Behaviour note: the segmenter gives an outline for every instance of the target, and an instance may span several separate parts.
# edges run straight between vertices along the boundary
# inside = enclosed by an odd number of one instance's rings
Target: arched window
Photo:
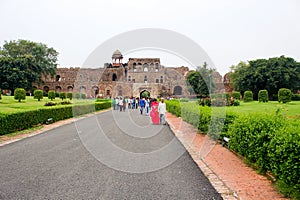
[[[60,86],[56,86],[55,88],[55,92],[60,93],[62,89]]]
[[[68,92],[72,92],[73,91],[73,87],[72,86],[68,86],[67,88]]]
[[[128,82],[132,81],[131,80],[131,76],[128,76]]]
[[[160,83],[163,83],[163,76],[161,76],[160,79]]]
[[[155,63],[155,72],[158,72],[159,71],[159,67],[158,63]]]
[[[112,81],[117,81],[117,75],[114,73],[112,76]]]
[[[144,83],[147,83],[147,76],[144,76]]]
[[[137,63],[133,63],[133,71],[136,72],[137,71],[136,64]]]
[[[143,69],[144,72],[148,72],[148,68],[149,66],[146,62],[143,66],[144,71]]]
[[[48,86],[44,86],[43,91],[45,91],[47,94],[49,90],[49,87]]]

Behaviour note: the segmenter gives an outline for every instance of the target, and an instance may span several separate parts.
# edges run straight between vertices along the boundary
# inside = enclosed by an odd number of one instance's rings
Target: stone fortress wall
[[[112,56],[112,63],[105,63],[103,67],[93,69],[91,68],[58,68],[55,77],[44,77],[44,85],[34,86],[37,88],[45,91],[54,90],[57,92],[69,92],[86,94],[88,98],[100,97],[105,98],[111,98],[119,96],[130,97],[140,97],[140,94],[144,91],[150,92],[151,97],[158,97],[162,93],[171,95],[177,97],[183,97],[191,95],[187,89],[186,76],[190,71],[188,67],[166,67],[160,64],[160,58],[129,58],[128,63],[122,63],[123,56],[117,49]],[[223,86],[222,76],[216,72],[214,76],[218,90],[222,90]]]

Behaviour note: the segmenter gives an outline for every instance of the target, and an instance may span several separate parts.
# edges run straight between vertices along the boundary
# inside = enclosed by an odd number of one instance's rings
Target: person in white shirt
[[[160,124],[164,124],[165,125],[166,123],[165,119],[166,111],[166,105],[164,101],[164,98],[161,98],[161,101],[158,106],[158,110],[160,117]]]

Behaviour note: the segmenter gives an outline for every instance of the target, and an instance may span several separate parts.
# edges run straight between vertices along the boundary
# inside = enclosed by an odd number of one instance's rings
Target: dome
[[[114,59],[122,58],[123,57],[120,51],[118,50],[114,51],[114,52],[112,56],[113,60]]]

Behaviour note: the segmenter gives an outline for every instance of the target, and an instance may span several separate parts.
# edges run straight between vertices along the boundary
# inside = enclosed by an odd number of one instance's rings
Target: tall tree
[[[32,89],[32,83],[42,83],[42,78],[49,75],[54,76],[57,66],[57,60],[58,52],[52,48],[48,48],[45,44],[24,40],[20,40],[6,42],[0,50],[0,87],[3,89],[8,89],[13,92],[15,88],[24,88],[27,90]]]
[[[233,83],[234,89],[243,92],[247,90],[251,90],[254,94],[254,98],[257,99],[258,91],[266,89],[268,92],[271,99],[273,94],[277,95],[279,88],[289,88],[295,92],[300,89],[300,63],[296,61],[292,58],[282,56],[266,59],[259,59],[250,61],[247,63],[241,62],[236,66],[231,66],[232,72],[230,76]]]
[[[197,95],[206,96],[207,96],[214,91],[215,86],[213,76],[213,71],[214,73],[215,69],[209,69],[206,63],[204,63],[203,67],[198,66],[196,71],[189,73],[187,77],[187,80],[191,87]]]

